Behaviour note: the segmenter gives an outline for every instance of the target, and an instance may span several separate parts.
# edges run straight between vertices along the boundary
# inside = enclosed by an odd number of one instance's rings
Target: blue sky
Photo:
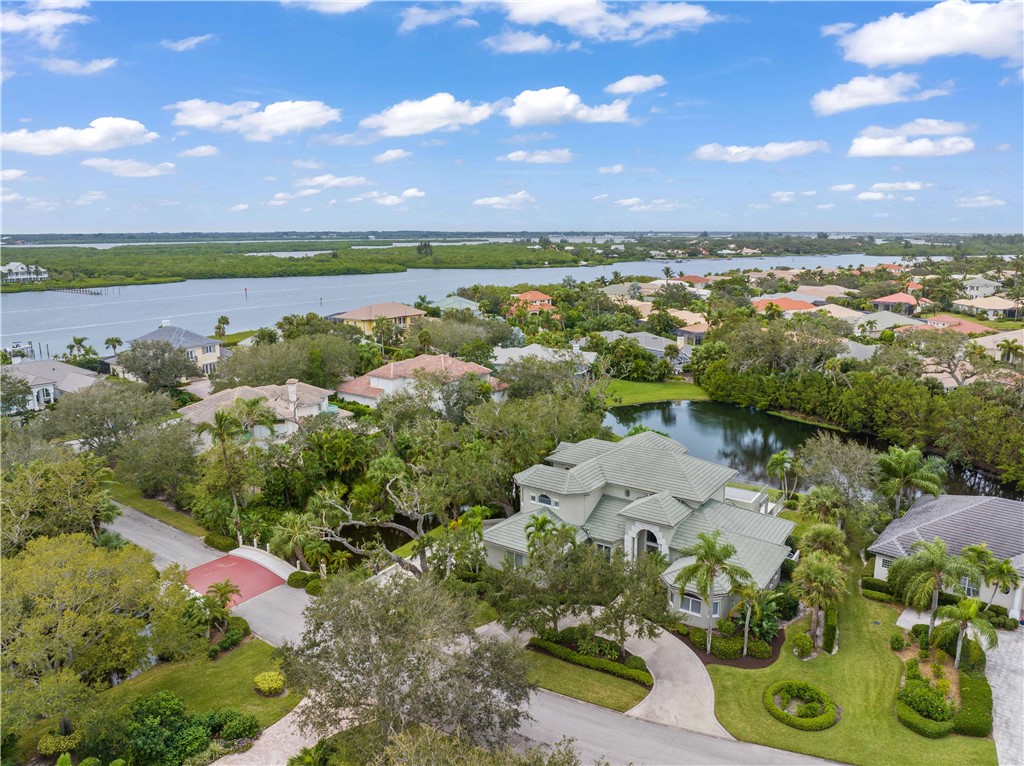
[[[612,3],[572,0],[503,3],[293,2],[152,3],[37,0],[3,4],[3,227],[5,232],[430,229],[435,230],[663,230],[1020,231],[1022,227],[1022,5],[1010,2]]]

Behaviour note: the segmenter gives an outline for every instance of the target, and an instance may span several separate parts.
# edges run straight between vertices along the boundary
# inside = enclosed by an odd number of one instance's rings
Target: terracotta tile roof
[[[338,385],[337,392],[343,396],[350,395],[373,399],[380,397],[384,393],[383,389],[372,386],[369,377],[364,375],[357,378],[347,380]]]
[[[426,312],[397,302],[385,302],[366,305],[347,312],[343,312],[330,315],[329,319],[338,320],[371,321],[381,317],[389,319],[424,316]]]
[[[256,387],[242,386],[224,390],[213,394],[199,402],[188,405],[179,409],[179,414],[185,419],[194,423],[213,422],[215,413],[230,406],[236,401],[265,398],[267,407],[271,409],[279,420],[285,420],[294,417],[294,410],[289,395],[289,384],[283,385],[269,385]],[[295,384],[296,390],[296,406],[301,407],[310,406],[326,401],[332,391],[300,382]]]
[[[534,302],[550,302],[552,297],[539,291],[533,290],[518,294],[513,294],[511,297],[519,300],[533,303]]]
[[[776,299],[751,301],[757,311],[764,311],[769,304],[773,304],[783,311],[794,311],[813,310],[817,308],[814,304],[804,301],[795,300],[783,297]]]
[[[879,298],[873,299],[870,303],[895,304],[907,304],[915,306],[922,304],[927,304],[932,302],[925,298],[917,298],[905,292],[898,292],[893,294]]]
[[[921,283],[914,281],[909,281],[906,285],[906,290],[918,290],[923,289],[923,285]]]
[[[706,277],[702,277],[697,275],[687,275],[672,277],[669,281],[678,282],[684,282],[692,284],[703,284],[710,283],[712,280]]]
[[[389,363],[367,373],[366,376],[392,380],[411,377],[417,372],[445,372],[454,377],[460,377],[471,374],[476,375],[490,374],[490,370],[484,366],[454,358],[447,355],[422,354],[416,357],[402,361]]]
[[[941,314],[926,318],[926,325],[908,326],[897,328],[896,332],[903,332],[913,330],[943,329],[950,330],[963,334],[976,334],[993,333],[992,328],[955,316],[947,314]]]

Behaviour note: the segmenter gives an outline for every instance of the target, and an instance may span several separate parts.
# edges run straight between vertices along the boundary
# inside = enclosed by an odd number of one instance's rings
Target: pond
[[[678,401],[611,408],[606,416],[605,425],[621,436],[637,424],[663,432],[686,446],[693,456],[732,467],[739,472],[737,480],[758,484],[774,484],[767,475],[765,467],[772,454],[782,450],[796,451],[806,440],[822,429],[814,425],[793,421],[763,412],[722,403],[699,401]],[[1014,499],[1024,499],[1024,493],[998,481],[992,475],[978,470],[953,466],[945,488],[947,494],[992,495]],[[877,449],[884,449],[886,445],[866,438],[848,436]]]

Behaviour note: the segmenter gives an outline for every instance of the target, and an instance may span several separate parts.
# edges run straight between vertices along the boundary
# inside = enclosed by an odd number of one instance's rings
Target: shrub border
[[[896,717],[901,724],[918,735],[931,739],[940,739],[945,737],[953,730],[953,721],[937,722],[924,717],[904,702],[897,700],[895,706]]]
[[[547,640],[532,636],[528,642],[529,646],[549,654],[560,660],[618,677],[651,689],[654,681],[653,676],[648,672],[628,668],[621,664],[607,660],[582,655],[568,648]]]
[[[782,680],[769,685],[766,689],[763,696],[764,705],[770,715],[783,724],[804,731],[820,731],[830,728],[838,722],[838,709],[831,697],[815,685],[795,680]],[[799,697],[807,702],[818,702],[823,705],[824,711],[821,715],[813,718],[801,718],[791,714],[777,706],[774,699],[775,694],[786,690],[793,696]],[[817,695],[817,699],[806,697],[808,693]]]

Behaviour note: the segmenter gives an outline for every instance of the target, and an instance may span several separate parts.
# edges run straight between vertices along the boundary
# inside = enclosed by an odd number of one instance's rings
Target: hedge
[[[730,660],[739,659],[742,655],[743,639],[742,635],[728,637],[712,633],[711,644],[711,654],[719,659]],[[707,633],[705,629],[693,627],[689,632],[689,639],[695,648],[705,651],[707,643]]]
[[[891,586],[887,581],[872,577],[861,577],[861,584],[862,588],[876,592],[888,594],[892,595],[892,590]]]
[[[318,596],[322,594],[324,586],[324,581],[318,577],[315,577],[307,582],[305,586],[305,590],[308,595]]]
[[[220,653],[231,649],[238,645],[243,639],[251,633],[251,629],[248,623],[244,618],[236,616],[231,616],[227,618],[225,633],[218,643],[207,648],[207,653],[209,658],[213,659]]]
[[[907,680],[898,694],[897,699],[904,703],[929,720],[946,722],[953,718],[953,710],[951,705],[924,680]]]
[[[756,639],[750,639],[748,643],[747,654],[753,658],[762,659],[769,659],[772,654],[772,646],[767,642]]]
[[[790,581],[792,578],[792,574],[798,563],[792,559],[788,558],[783,561],[781,568],[781,576],[784,581]]]
[[[653,685],[653,676],[648,672],[630,668],[621,664],[607,660],[584,656],[572,650],[550,641],[536,637],[531,637],[528,643],[532,647],[539,649],[557,658],[573,664],[602,672],[631,681],[649,688]]]
[[[299,570],[297,570],[290,573],[287,578],[287,585],[294,588],[301,589],[305,587],[309,581],[318,577],[318,575],[313,573]]]
[[[211,532],[206,535],[203,539],[206,545],[216,550],[223,552],[229,552],[239,547],[236,539],[225,535]]]
[[[810,636],[806,633],[799,633],[793,640],[794,648],[798,657],[805,659],[810,656],[813,650],[813,642]]]
[[[939,739],[948,735],[953,730],[953,721],[938,722],[930,720],[922,716],[904,702],[897,701],[895,709],[897,719],[903,726],[924,737],[934,739]]]
[[[898,603],[898,599],[890,594],[865,589],[861,591],[863,596],[871,600],[886,603]]]
[[[991,733],[993,726],[993,718],[992,711],[993,703],[991,686],[983,674],[972,672],[961,672],[959,684],[961,707],[953,717],[952,726],[954,732],[965,736],[986,737]]]
[[[648,670],[646,662],[642,656],[634,655],[627,658],[624,662],[625,667],[636,670],[647,672]]]
[[[62,735],[55,733],[49,733],[42,736],[39,741],[36,749],[39,754],[45,757],[49,757],[58,756],[74,750],[78,745],[82,739],[82,735],[81,731],[75,731],[68,735]]]
[[[829,695],[816,686],[807,683],[791,680],[782,680],[768,686],[763,697],[764,704],[769,713],[778,721],[788,726],[805,731],[820,731],[829,728],[837,723],[838,717],[836,705]],[[823,709],[822,714],[815,717],[804,718],[794,715],[779,707],[775,701],[775,694],[782,694],[791,698],[796,697],[807,703],[819,703]]]
[[[822,648],[824,652],[831,654],[835,647],[838,618],[838,611],[837,607],[833,607],[826,610],[823,634],[823,643]]]

